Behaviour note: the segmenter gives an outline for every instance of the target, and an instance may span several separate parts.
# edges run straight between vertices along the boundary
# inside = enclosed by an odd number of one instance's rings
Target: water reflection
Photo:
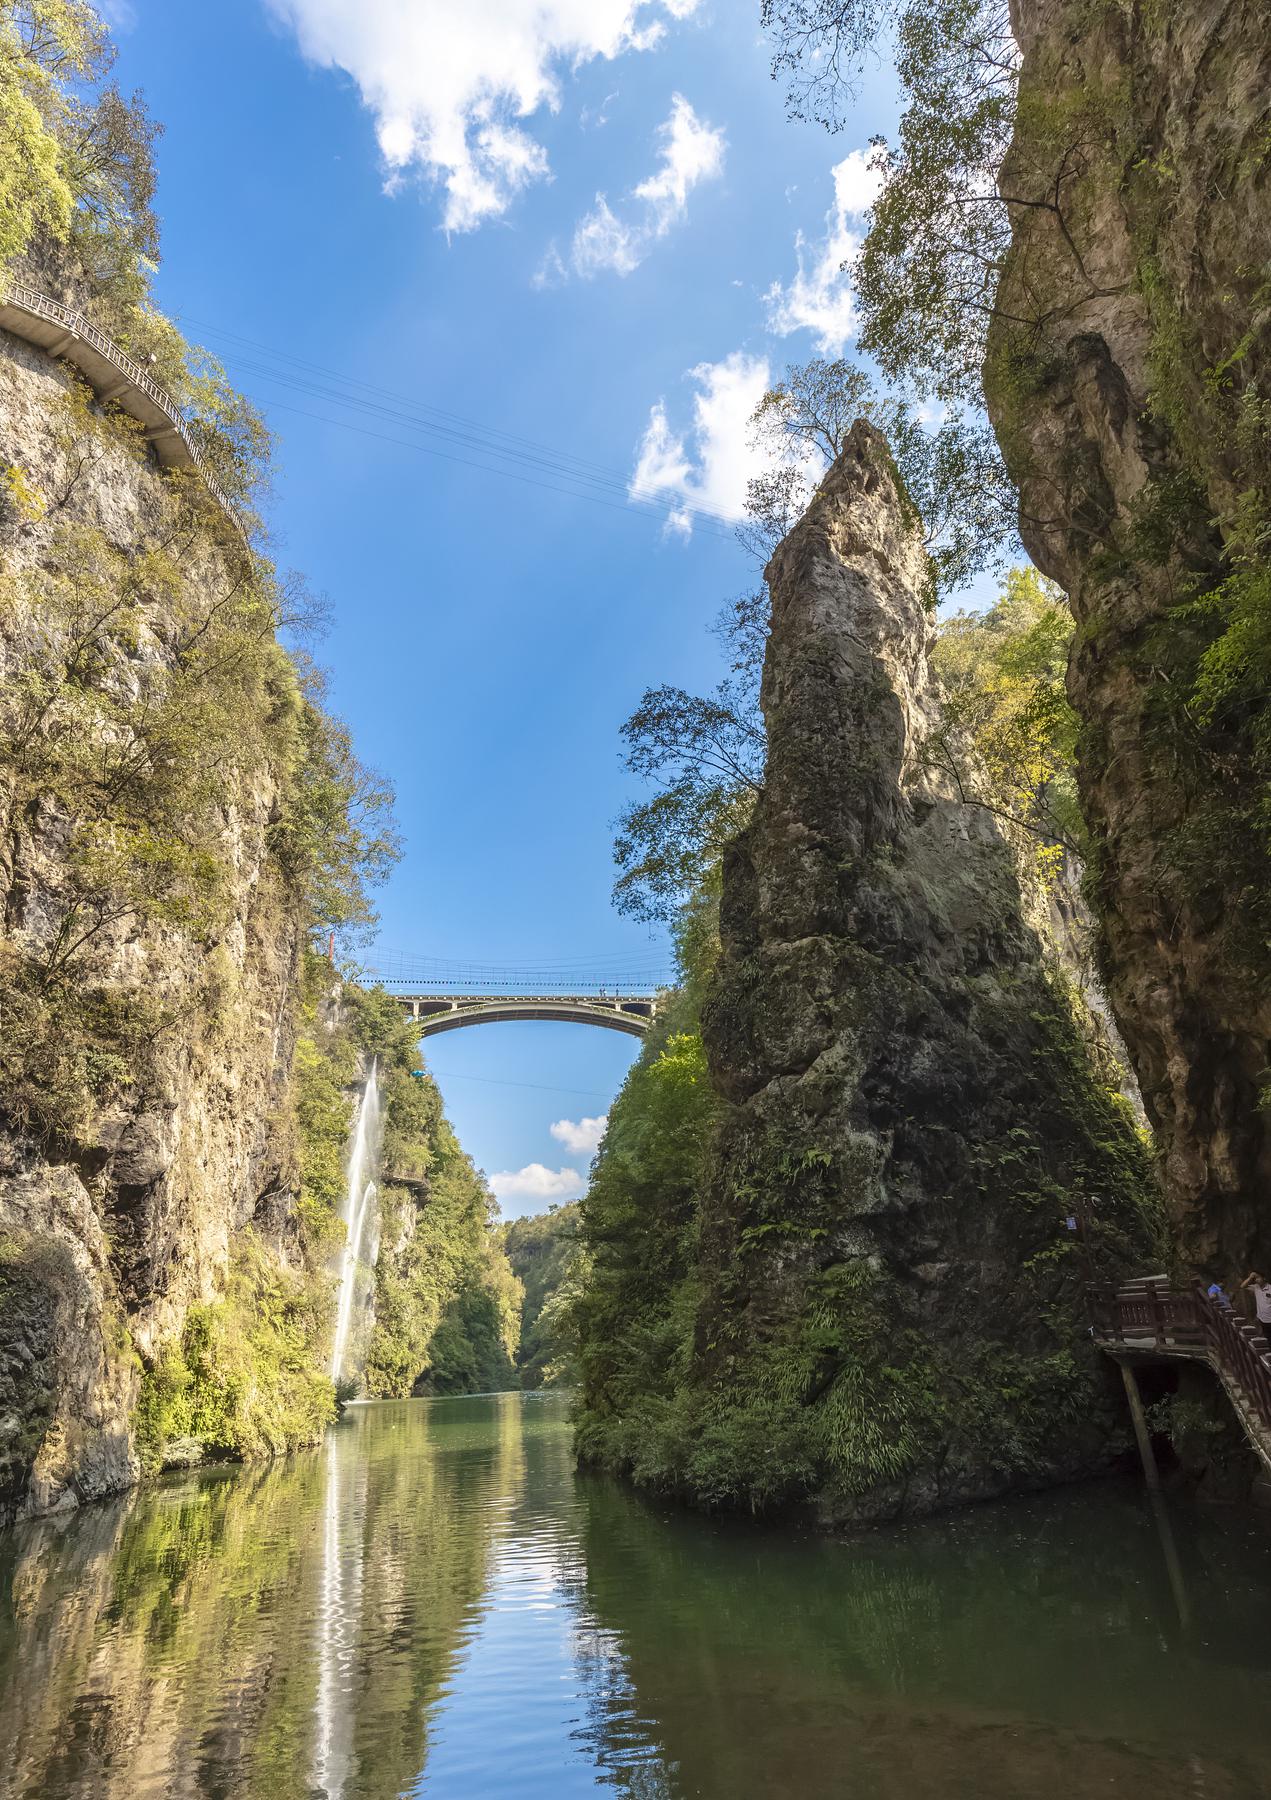
[[[607,1790],[635,1800],[816,1800],[849,1796],[993,1800],[1149,1792],[1166,1800],[1250,1800],[1269,1793],[1271,1538],[1256,1516],[1183,1514],[1157,1520],[1135,1488],[1097,1487],[843,1543],[688,1519],[572,1473],[565,1411],[558,1399],[503,1396],[357,1408],[319,1451],[264,1470],[210,1472],[71,1519],[24,1526],[0,1543],[0,1794],[7,1800],[119,1800],[152,1795],[257,1800],[380,1800],[409,1793],[439,1800],[566,1800]]]

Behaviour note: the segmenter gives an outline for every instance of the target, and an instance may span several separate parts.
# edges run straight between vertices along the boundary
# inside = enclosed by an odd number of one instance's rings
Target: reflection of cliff
[[[352,1414],[325,1449],[266,1469],[203,1477],[113,1505],[75,1521],[34,1524],[4,1543],[0,1563],[0,1716],[0,1769],[15,1772],[5,1800],[56,1794],[84,1800],[132,1800],[142,1792],[310,1800],[315,1793],[395,1796],[414,1782],[424,1764],[429,1717],[465,1638],[468,1620],[486,1584],[493,1545],[505,1514],[496,1502],[515,1488],[521,1467],[518,1411],[506,1410],[496,1451],[457,1406],[439,1417],[415,1406]]]
[[[1265,1756],[1265,1669],[1248,1668],[1258,1638],[1257,1595],[1271,1574],[1271,1545],[1235,1525],[1189,1520],[1183,1551],[1184,1575],[1196,1614],[1193,1640],[1180,1631],[1153,1519],[1136,1496],[1105,1491],[1073,1494],[842,1543],[666,1516],[597,1479],[586,1488],[587,1602],[599,1644],[620,1645],[621,1654],[595,1657],[588,1730],[598,1761],[610,1762],[638,1716],[659,1743],[674,1780],[622,1792],[758,1800],[904,1794],[908,1800],[1017,1800],[1118,1792],[1250,1800],[1265,1792],[1256,1773]]]

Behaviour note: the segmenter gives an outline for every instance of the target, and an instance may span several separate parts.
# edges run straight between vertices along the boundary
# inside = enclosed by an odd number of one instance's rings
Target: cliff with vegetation
[[[1271,1255],[1265,1198],[1271,1179],[1268,1046],[1271,1041],[1271,736],[1267,735],[1271,676],[1271,459],[1265,391],[1271,370],[1271,38],[1259,4],[1089,8],[1066,0],[1020,0],[1015,25],[1023,57],[1012,143],[1000,171],[1011,224],[986,366],[988,400],[1020,498],[1023,538],[1036,563],[1063,585],[1078,624],[1067,684],[1081,727],[1076,756],[1107,983],[1160,1144],[1164,1182],[1181,1253],[1194,1269],[1239,1272]]]
[[[1168,5],[1151,0],[881,0],[762,0],[792,112],[837,127],[848,117],[855,76],[886,30],[895,52],[903,110],[895,136],[874,153],[881,189],[855,270],[864,346],[889,380],[946,409],[989,408],[1028,553],[1064,591],[1076,625],[1067,673],[1089,899],[1096,917],[1101,971],[1153,1126],[1179,1268],[1228,1278],[1267,1258],[1269,974],[1271,605],[1268,598],[1268,255],[1271,250],[1271,43],[1259,0]]]
[[[1091,1275],[1110,1279],[1154,1246],[1146,1157],[1114,1066],[1051,946],[1034,853],[989,807],[968,802],[935,745],[949,731],[930,675],[926,561],[916,521],[881,437],[862,422],[768,567],[773,619],[762,680],[768,763],[752,821],[724,852],[718,963],[706,991],[700,1038],[673,1034],[650,1055],[619,1102],[584,1214],[598,1285],[581,1309],[586,1398],[579,1440],[585,1455],[707,1504],[766,1506],[806,1498],[836,1521],[895,1516],[1097,1469],[1123,1440],[1106,1374],[1089,1342],[1082,1288]],[[637,1177],[624,1168],[638,1096],[645,1096]],[[640,1301],[661,1291],[654,1320]]]
[[[500,1238],[505,1255],[523,1290],[515,1363],[522,1388],[529,1389],[573,1384],[576,1374],[569,1337],[568,1312],[586,1278],[586,1261],[579,1238],[581,1219],[577,1202],[551,1208],[546,1214],[513,1219],[501,1227]]]
[[[0,1516],[64,1508],[123,1487],[172,1456],[269,1454],[316,1438],[335,1413],[329,1359],[344,1147],[359,1066],[384,1056],[390,1145],[404,1180],[387,1185],[381,1310],[369,1367],[375,1392],[406,1392],[417,1378],[464,1388],[508,1378],[518,1293],[494,1245],[485,1192],[448,1132],[433,1085],[410,1079],[411,1047],[390,1003],[354,990],[335,1012],[307,943],[369,923],[368,890],[395,854],[387,788],[360,766],[301,646],[311,611],[301,582],[273,567],[254,503],[267,477],[268,434],[210,360],[189,348],[149,300],[147,273],[156,252],[150,122],[108,84],[109,51],[92,9],[72,0],[0,13],[0,113],[7,153],[0,175],[0,270],[76,306],[151,370],[183,412],[206,474],[161,469],[141,428],[55,355],[0,331]]]
[[[138,1455],[129,1426],[146,1367],[223,1280],[258,1288],[270,1265],[281,1337],[304,1325],[307,1302],[292,1276],[303,1255],[291,1206],[296,1141],[285,1111],[297,962],[312,915],[314,867],[328,856],[310,803],[321,784],[341,779],[328,726],[274,636],[280,592],[228,521],[192,484],[162,477],[137,429],[99,406],[73,373],[45,354],[7,337],[0,345],[0,457],[5,477],[0,774],[3,790],[0,1103],[4,1119],[0,1242],[3,1246],[6,1490],[41,1508],[111,1490],[135,1475]],[[295,1370],[278,1402],[288,1440],[314,1434],[330,1410],[321,1382]]]

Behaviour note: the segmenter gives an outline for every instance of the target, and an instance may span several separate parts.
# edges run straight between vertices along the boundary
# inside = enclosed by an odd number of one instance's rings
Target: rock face
[[[1271,840],[1267,828],[1269,623],[1267,549],[1271,502],[1271,440],[1265,395],[1271,364],[1271,38],[1261,0],[1197,0],[1187,5],[1090,6],[1083,0],[1012,0],[1023,63],[1015,141],[1000,178],[1014,231],[985,368],[990,410],[1021,497],[1022,536],[1033,559],[1068,592],[1078,625],[1068,689],[1085,728],[1078,758],[1108,991],[1162,1148],[1165,1190],[1181,1249],[1194,1266],[1226,1274],[1271,1259],[1271,1114],[1262,1102],[1271,1045]]]
[[[269,840],[277,793],[260,759],[247,755],[218,824],[221,905],[216,917],[193,931],[176,920],[106,919],[75,964],[75,981],[113,1016],[144,1006],[149,1021],[127,1069],[100,1058],[86,1065],[95,1102],[57,1127],[37,1127],[10,1088],[1,1094],[0,1149],[0,1513],[56,1510],[128,1485],[138,1470],[130,1418],[145,1367],[179,1331],[191,1305],[215,1297],[237,1236],[250,1222],[281,1261],[296,1256],[291,1209],[293,1150],[279,1117],[291,1061],[293,988],[300,924],[287,902]],[[0,527],[5,581],[48,565],[56,532],[89,533],[69,541],[138,558],[171,521],[170,493],[153,464],[127,444],[71,429],[69,373],[45,354],[0,333],[0,465],[13,474]],[[23,1025],[20,1008],[41,991],[18,977],[50,958],[69,915],[68,873],[73,820],[58,793],[19,802],[10,737],[0,788],[0,960],[9,1048]],[[98,691],[129,698],[178,651],[173,597],[156,584],[140,594],[125,636],[98,620],[89,643]],[[21,696],[40,662],[42,632],[56,627],[31,616],[10,593],[0,616],[0,667],[10,696]],[[211,542],[190,556],[180,605],[194,610],[233,584],[221,554]],[[56,1074],[58,1046],[40,1043],[40,1054]],[[246,741],[251,722],[245,698],[241,725]]]
[[[1150,1241],[1144,1161],[1112,1068],[1101,1069],[1076,996],[1047,964],[1044,899],[1032,886],[1028,862],[988,811],[964,804],[923,757],[937,704],[928,670],[923,549],[883,440],[861,422],[806,513],[768,566],[774,613],[761,696],[770,736],[766,782],[753,822],[726,855],[721,916],[722,958],[702,1022],[711,1075],[728,1103],[701,1213],[703,1288],[695,1348],[700,1381],[728,1398],[767,1387],[812,1452],[813,1489],[832,1518],[858,1520],[915,1512],[1097,1467],[1120,1439],[1103,1372],[1089,1344],[1080,1289],[1087,1268],[1109,1278]],[[1085,1226],[1084,1245],[1067,1226],[1071,1214]]]

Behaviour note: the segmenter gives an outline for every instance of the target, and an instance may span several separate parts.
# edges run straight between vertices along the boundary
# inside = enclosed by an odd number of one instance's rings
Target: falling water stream
[[[340,1267],[337,1314],[330,1369],[333,1382],[347,1378],[347,1351],[360,1269],[364,1260],[373,1261],[379,1238],[374,1222],[376,1211],[376,1188],[374,1177],[379,1149],[380,1111],[376,1064],[374,1060],[356,1112],[347,1163],[345,1193],[340,1214],[347,1231]]]

